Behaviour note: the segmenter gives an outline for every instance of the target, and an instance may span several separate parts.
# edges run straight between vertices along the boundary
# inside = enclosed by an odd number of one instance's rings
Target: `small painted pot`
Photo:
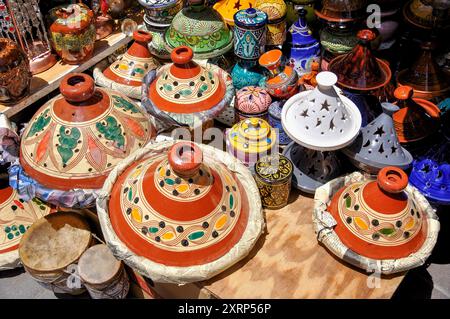
[[[259,58],[261,54],[265,52],[265,48],[267,35],[266,34],[267,15],[265,12],[252,8],[238,11],[234,16],[235,26],[233,29],[234,35],[234,51],[235,55],[242,59],[249,59],[254,60]]]
[[[286,17],[287,10],[285,2],[282,0],[257,0],[255,4],[255,8],[265,12],[268,16],[267,35],[267,46],[280,46],[285,42],[286,38],[286,32],[287,28]]]
[[[248,167],[252,168],[259,158],[271,154],[272,150],[276,144],[277,136],[275,132],[266,121],[258,118],[248,118],[234,125],[226,134],[226,143],[228,152],[241,161]]]
[[[255,180],[259,190],[263,207],[271,209],[279,209],[287,205],[290,193],[293,170],[293,164],[289,159],[282,155],[275,155],[265,156],[258,160],[254,167],[255,175]]]
[[[255,117],[263,119],[267,121],[267,115],[268,109],[271,103],[272,103],[272,99],[266,90],[259,87],[253,86],[249,86],[243,88],[236,93],[235,106],[235,123],[248,118]]]
[[[239,90],[247,86],[254,86],[265,87],[265,80],[264,71],[262,67],[258,65],[258,61],[246,60],[241,60],[236,63],[231,72],[232,82],[233,80],[233,85],[236,90]]]
[[[268,119],[270,126],[274,128],[274,129],[278,129],[279,144],[282,145],[286,145],[292,142],[292,141],[289,136],[288,136],[284,130],[281,122],[281,118],[282,108],[285,102],[286,101],[274,101],[270,106],[268,112]]]
[[[183,0],[137,0],[144,8],[146,17],[151,21],[162,24],[170,24],[175,16],[183,7]]]

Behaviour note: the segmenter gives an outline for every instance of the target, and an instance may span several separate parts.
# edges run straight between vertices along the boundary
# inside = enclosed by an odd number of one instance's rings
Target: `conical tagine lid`
[[[302,92],[289,99],[284,106],[281,119],[283,127],[286,133],[295,141],[306,148],[323,151],[340,149],[348,145],[357,137],[361,124],[361,115],[356,105],[347,98],[337,93],[335,86],[337,79],[336,75],[330,72],[320,72],[316,78],[318,85],[314,90]]]
[[[102,187],[104,181],[112,168],[120,161],[131,153],[147,144],[155,135],[155,131],[147,115],[127,98],[121,94],[104,89],[95,88],[94,81],[90,76],[80,73],[72,73],[63,78],[60,87],[61,94],[42,106],[33,117],[24,132],[21,143],[20,162],[27,174],[41,184],[48,188],[61,190],[82,189],[97,189]]]
[[[352,145],[342,151],[342,152],[355,161],[358,167],[371,173],[378,172],[378,170],[386,166],[395,166],[406,170],[411,164],[413,159],[410,153],[404,148],[399,143],[392,118],[392,114],[400,109],[397,106],[389,103],[382,103],[383,113],[365,127],[361,129],[361,133]]]
[[[338,76],[338,84],[346,88],[362,91],[379,89],[387,84],[391,78],[391,71],[387,63],[373,56],[370,46],[370,42],[376,39],[376,33],[368,29],[358,31],[357,35],[359,42],[350,53],[336,57],[330,63],[328,69]]]
[[[358,254],[370,258],[379,260],[404,258],[419,250],[424,243],[427,233],[427,225],[426,214],[419,210],[419,206],[405,190],[408,184],[408,177],[404,171],[395,167],[384,167],[378,174],[377,181],[359,181],[346,186],[335,194],[327,210],[333,215],[337,223],[334,229],[342,243]]]
[[[241,246],[244,234],[249,231],[248,227],[252,228],[261,222],[261,206],[255,211],[259,198],[254,181],[244,180],[240,173],[244,168],[240,163],[237,167],[228,160],[238,163],[229,155],[211,148],[185,141],[174,143],[161,143],[153,145],[149,154],[137,160],[127,162],[131,165],[120,174],[112,187],[110,200],[108,204],[112,228],[120,240],[134,253],[154,265],[146,270],[154,273],[157,281],[162,277],[169,281],[190,281],[189,277],[195,277],[200,281],[213,269],[220,269],[216,274],[239,260],[228,255],[231,249],[248,250],[248,243],[255,243],[260,234],[255,235]],[[192,272],[205,264],[210,264],[211,268],[205,266],[204,271]],[[233,171],[229,170],[225,162],[234,167]],[[251,179],[251,175],[247,171],[244,177]]]
[[[104,71],[104,75],[111,80],[118,83],[134,87],[142,85],[142,81],[146,73],[157,68],[160,64],[152,55],[149,50],[148,46],[152,39],[152,35],[148,32],[140,30],[133,32],[134,42],[124,55],[121,56],[118,60],[114,62]]]

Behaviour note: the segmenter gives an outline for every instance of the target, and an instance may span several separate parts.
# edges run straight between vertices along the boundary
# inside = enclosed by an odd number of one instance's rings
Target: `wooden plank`
[[[82,64],[78,65],[73,65],[63,64],[60,60],[50,69],[42,73],[36,75],[32,77],[30,94],[15,105],[13,106],[6,106],[0,103],[0,112],[3,112],[7,117],[11,117],[25,109],[30,105],[58,88],[61,81],[64,76],[71,72],[82,72],[93,66],[111,54],[120,47],[129,43],[132,39],[132,37],[126,35],[119,31],[95,43],[95,47],[94,56],[90,59]]]
[[[195,284],[218,298],[367,298],[390,298],[402,281],[404,274],[387,277],[376,280],[365,273],[342,262],[329,253],[325,248],[318,243],[312,225],[312,219],[313,199],[302,195],[298,191],[293,190],[290,199],[290,204],[281,210],[266,210],[267,234],[262,236],[248,257],[231,268],[208,281]],[[377,281],[378,287],[371,288]]]

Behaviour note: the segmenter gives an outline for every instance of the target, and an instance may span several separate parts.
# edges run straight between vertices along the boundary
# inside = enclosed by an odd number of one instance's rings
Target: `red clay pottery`
[[[137,155],[124,161],[128,166],[119,169],[118,177],[112,176],[113,182],[104,185],[111,194],[109,203],[99,203],[101,218],[103,223],[110,222],[115,235],[121,243],[119,250],[126,251],[136,262],[137,269],[145,269],[144,274],[151,274],[152,279],[159,282],[186,282],[203,280],[224,270],[245,256],[259,237],[262,224],[262,213],[258,190],[249,172],[232,157],[211,147],[185,141],[181,142],[164,142],[151,145]],[[111,239],[111,234],[107,234],[106,240]],[[131,258],[126,257],[124,261],[129,262]],[[233,169],[227,169],[231,164]],[[252,238],[247,237],[252,232]]]
[[[0,103],[7,105],[12,105],[24,97],[29,93],[31,79],[32,75],[30,71],[30,67],[27,55],[23,51],[16,43],[11,40],[4,38],[0,38]]]
[[[434,27],[439,26],[443,24],[448,26],[448,22],[450,17],[450,13],[448,10],[448,4],[444,3],[447,1],[419,0],[411,0],[406,3],[403,8],[403,15],[406,21],[407,22],[416,28],[428,30]],[[434,15],[436,9],[439,10],[439,4],[441,1],[444,5],[444,10],[442,10],[443,14]]]
[[[52,23],[50,27],[51,38],[54,49],[65,63],[70,64],[79,64],[91,58],[94,51],[94,45],[96,37],[96,29],[94,23],[94,13],[85,5],[81,3],[79,4],[74,4],[59,6],[51,10],[49,14],[49,18]]]
[[[151,124],[147,115],[127,98],[119,93],[95,87],[93,79],[88,75],[80,73],[73,73],[64,77],[60,86],[61,94],[41,107],[31,120],[25,130],[21,142],[20,163],[28,175],[47,188],[60,190],[83,189],[96,189],[101,188],[105,179],[113,167],[131,153],[147,144],[155,135],[155,131]]]
[[[416,142],[424,139],[438,130],[439,126],[440,110],[436,105],[429,101],[417,98],[413,98],[413,89],[408,86],[400,86],[395,90],[394,94],[397,99],[400,110],[399,110],[393,114],[394,125],[400,143],[407,143]]]
[[[334,230],[343,244],[358,254],[370,258],[379,260],[404,258],[418,251],[422,246],[427,236],[427,223],[426,214],[420,210],[417,201],[404,190],[408,184],[408,178],[405,172],[399,168],[393,167],[385,167],[378,174],[377,181],[363,181],[352,183],[344,187],[334,195],[328,208],[337,223]]]

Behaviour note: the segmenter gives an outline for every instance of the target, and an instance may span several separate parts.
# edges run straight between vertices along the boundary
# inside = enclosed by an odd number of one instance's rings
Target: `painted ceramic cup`
[[[27,55],[23,51],[16,43],[11,40],[4,38],[0,38],[0,103],[10,105],[15,103],[27,95],[29,92],[32,75],[30,71],[30,67]]]
[[[281,45],[285,42],[286,38],[286,28],[287,30],[286,16],[287,10],[285,2],[282,0],[257,0],[255,3],[255,8],[265,12],[268,16],[267,35],[267,46],[277,46]]]
[[[292,142],[290,138],[286,133],[283,128],[282,124],[281,119],[282,108],[285,102],[286,101],[274,101],[270,106],[268,112],[268,119],[270,126],[274,128],[274,129],[278,129],[279,143],[281,145],[286,145]]]
[[[297,93],[299,89],[298,82],[298,74],[292,67],[288,66],[283,66],[281,62],[282,58],[282,52],[277,49],[266,52],[259,59],[260,65],[266,68],[270,73],[270,77],[266,81],[266,88],[269,93],[274,97],[282,99],[287,99]]]
[[[277,137],[276,133],[265,120],[257,118],[248,118],[234,125],[227,133],[227,140],[226,140],[228,152],[241,161],[248,167],[252,167],[262,156],[270,154],[276,143]]]
[[[293,170],[293,164],[289,159],[282,155],[263,156],[255,165],[255,179],[261,196],[261,200],[263,207],[271,209],[279,209],[287,205],[290,193]]]
[[[264,75],[264,69],[259,65],[257,61],[247,60],[240,60],[235,65],[232,70],[231,75],[233,81],[233,85],[236,90],[242,89],[243,87],[250,86],[255,86],[264,87],[266,79]]]
[[[50,14],[50,19],[53,22],[50,27],[50,31],[53,47],[57,53],[66,64],[78,64],[90,59],[93,55],[96,36],[96,29],[94,23],[94,14],[88,7],[83,4],[70,4],[72,5],[60,6],[53,9]]]
[[[154,22],[161,24],[170,24],[174,17],[183,7],[183,0],[137,0],[143,6],[145,10],[145,14],[148,19]]]
[[[259,58],[261,54],[265,52],[265,48],[267,35],[266,34],[267,15],[265,12],[252,8],[238,11],[234,16],[235,26],[233,29],[234,35],[234,49],[235,55],[242,59],[249,59],[254,60]]]
[[[235,124],[247,118],[255,117],[267,120],[267,111],[272,101],[272,99],[266,90],[259,87],[252,86],[248,86],[243,88],[236,93],[235,104]]]

